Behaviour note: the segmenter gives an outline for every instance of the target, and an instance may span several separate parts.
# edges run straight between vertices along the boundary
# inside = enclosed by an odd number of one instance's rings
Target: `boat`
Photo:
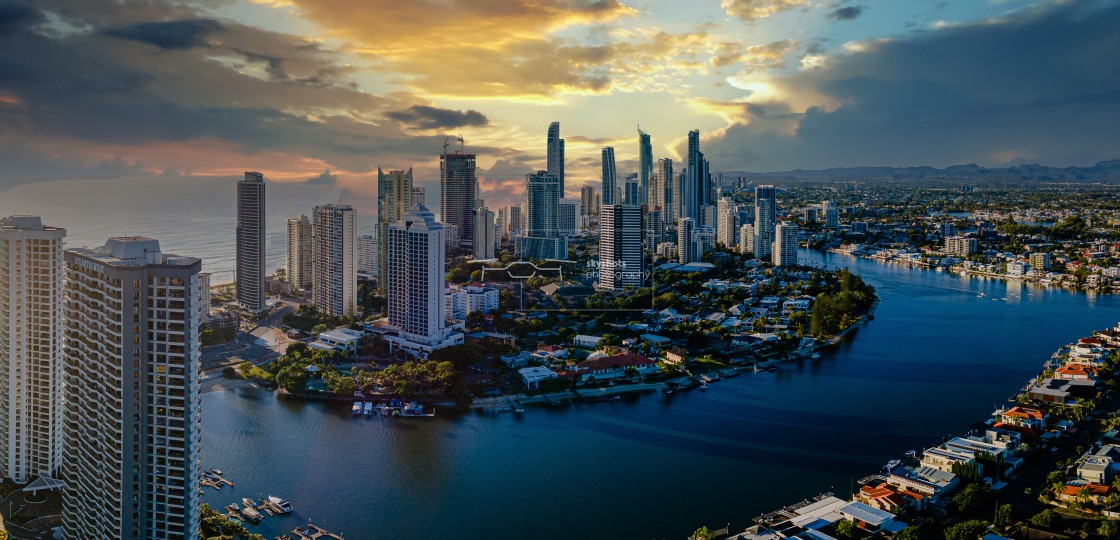
[[[917,454],[918,453],[914,450],[907,450],[904,455],[909,458],[916,458]]]
[[[821,356],[821,354],[819,353],[813,353],[811,356],[812,359],[819,359]]]
[[[281,498],[269,495],[267,500],[274,505],[279,508],[282,513],[291,513],[293,510],[291,503]]]
[[[705,391],[708,389],[708,385],[707,384],[702,382],[697,388],[698,390]]]
[[[365,416],[369,416],[372,414],[373,410],[373,406],[374,406],[372,402],[365,402],[364,405],[363,409],[363,413]]]
[[[210,471],[217,475],[222,475],[223,473],[221,470],[217,469],[209,469],[209,471]]]
[[[245,507],[241,512],[246,519],[254,524],[260,522],[263,518],[262,514],[254,508],[250,507]]]
[[[413,401],[402,406],[399,411],[395,411],[402,417],[435,417],[435,412],[424,412],[423,405]]]
[[[362,410],[362,402],[358,401],[353,402],[352,411],[352,415],[357,415],[361,414]]]
[[[246,497],[241,500],[242,504],[245,508],[254,508],[256,507],[256,503],[251,499],[247,497]]]
[[[890,471],[902,464],[901,463],[901,461],[896,459],[895,460],[891,460],[886,464],[885,469],[885,470]]]

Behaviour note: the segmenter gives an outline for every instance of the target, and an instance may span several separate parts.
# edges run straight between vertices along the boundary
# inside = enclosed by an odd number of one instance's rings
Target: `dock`
[[[298,527],[293,530],[294,540],[344,540],[342,536],[328,531],[316,525],[310,523],[305,527]]]
[[[220,490],[223,484],[231,487],[235,486],[233,482],[223,477],[220,471],[216,469],[208,469],[202,474],[201,486],[210,487],[216,490]]]

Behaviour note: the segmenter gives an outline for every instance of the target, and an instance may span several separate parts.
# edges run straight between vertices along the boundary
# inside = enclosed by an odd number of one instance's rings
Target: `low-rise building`
[[[599,380],[620,378],[626,376],[628,370],[633,369],[633,373],[640,375],[658,372],[660,369],[656,362],[640,354],[624,353],[608,357],[590,358],[576,364],[575,371],[585,380],[592,378]]]
[[[349,356],[356,354],[359,346],[360,339],[362,336],[362,332],[346,328],[326,331],[318,334],[316,341],[309,343],[309,347],[315,349],[332,351],[344,353]]]
[[[1063,404],[1078,396],[1091,397],[1095,392],[1096,382],[1091,380],[1069,380],[1046,378],[1028,388],[1027,394],[1030,399],[1041,402]]]
[[[596,349],[599,345],[603,338],[602,336],[577,335],[573,337],[573,346],[586,349]]]
[[[527,389],[539,389],[540,382],[550,379],[554,379],[558,377],[557,373],[546,367],[540,366],[524,367],[518,370],[524,384]]]
[[[1043,412],[1040,409],[1017,406],[999,413],[998,414],[999,421],[1009,425],[1023,426],[1039,430],[1045,429],[1048,414]]]
[[[839,513],[846,519],[853,522],[861,529],[872,532],[883,531],[897,531],[906,527],[906,523],[896,522],[894,514],[886,511],[874,508],[858,501],[853,501],[838,509]]]

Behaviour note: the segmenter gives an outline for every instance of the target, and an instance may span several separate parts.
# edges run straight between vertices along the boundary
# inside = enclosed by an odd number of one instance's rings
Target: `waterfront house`
[[[1076,363],[1071,363],[1062,366],[1055,370],[1054,379],[1071,380],[1096,380],[1097,368],[1093,366]]]
[[[844,518],[854,523],[861,529],[872,532],[884,531],[895,532],[902,530],[907,524],[895,521],[895,516],[889,512],[877,509],[858,501],[854,501],[847,504],[837,510]]]
[[[946,472],[952,472],[954,466],[976,465],[979,469],[980,465],[976,463],[974,453],[961,451],[957,449],[953,449],[937,447],[933,447],[925,450],[922,454],[921,465]]]
[[[1030,399],[1041,402],[1050,403],[1064,404],[1070,401],[1075,397],[1091,397],[1095,392],[1096,382],[1091,380],[1068,380],[1047,378],[1029,387],[1027,394]]]
[[[665,352],[665,361],[669,363],[681,365],[686,362],[688,357],[688,354],[686,350],[679,348],[672,348]]]
[[[1112,445],[1105,445],[1095,453],[1086,457],[1080,461],[1076,470],[1079,478],[1086,481],[1106,484],[1110,484],[1116,473],[1120,468],[1120,447]]]
[[[575,371],[580,374],[584,382],[592,377],[598,380],[622,378],[627,375],[627,370],[631,368],[639,375],[643,375],[660,371],[657,363],[649,358],[639,354],[629,353],[624,353],[608,357],[590,358],[576,364]]]
[[[1057,495],[1058,500],[1066,502],[1087,502],[1098,505],[1102,504],[1108,495],[1113,491],[1111,485],[1089,482],[1091,483],[1066,484]]]
[[[938,500],[956,490],[960,482],[954,473],[945,471],[930,467],[920,467],[916,469],[906,466],[894,467],[886,478],[887,483],[896,487],[924,495],[934,500]]]
[[[1011,425],[1028,427],[1034,429],[1041,430],[1045,429],[1047,419],[1049,415],[1036,408],[1032,408],[1017,406],[1004,411],[997,411],[996,415],[1002,423]]]
[[[854,499],[875,508],[893,513],[903,507],[909,507],[920,508],[926,496],[888,483],[884,480],[872,484],[862,485]]]
[[[519,368],[519,373],[526,388],[529,389],[539,389],[539,382],[550,379],[554,379],[558,377],[557,373],[546,367],[538,366]]]

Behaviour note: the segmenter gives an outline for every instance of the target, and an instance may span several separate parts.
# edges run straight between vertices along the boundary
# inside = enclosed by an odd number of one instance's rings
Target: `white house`
[[[540,381],[557,378],[559,376],[549,368],[540,366],[520,368],[519,373],[527,389],[538,389]]]
[[[573,346],[575,347],[595,350],[603,339],[601,336],[579,335],[573,336]]]

